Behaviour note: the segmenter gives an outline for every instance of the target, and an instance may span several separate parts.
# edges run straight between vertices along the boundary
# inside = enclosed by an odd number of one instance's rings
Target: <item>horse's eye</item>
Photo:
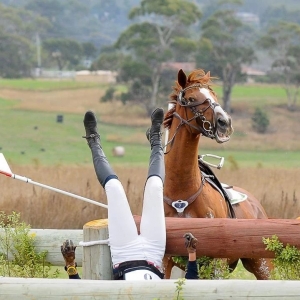
[[[196,100],[194,98],[190,97],[188,98],[189,102],[194,102]]]

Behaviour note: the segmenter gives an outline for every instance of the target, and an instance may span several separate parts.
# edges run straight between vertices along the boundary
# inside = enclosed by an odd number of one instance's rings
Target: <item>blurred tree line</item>
[[[126,83],[128,90],[119,96],[122,102],[133,101],[143,106],[149,114],[158,105],[165,103],[176,74],[164,65],[174,62],[189,62],[200,68],[211,71],[212,75],[217,77],[223,82],[223,104],[226,111],[231,112],[231,93],[235,84],[246,79],[242,66],[254,64],[262,53],[270,66],[267,76],[260,78],[266,82],[275,82],[283,84],[287,94],[287,107],[292,110],[298,98],[300,81],[300,5],[297,0],[274,1],[240,0],[189,1],[185,0],[113,0],[109,1],[91,0],[0,0],[0,76],[10,78],[30,76],[35,67],[78,70],[86,67],[85,62],[92,62],[90,69],[118,70],[118,81]],[[243,12],[255,13],[260,22],[248,22],[241,17]],[[108,89],[105,101],[114,97],[114,89]]]

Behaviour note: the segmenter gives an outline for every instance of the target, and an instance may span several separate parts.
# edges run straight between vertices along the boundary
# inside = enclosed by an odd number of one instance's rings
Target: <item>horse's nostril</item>
[[[223,127],[227,127],[227,122],[221,119],[218,119],[218,126]]]

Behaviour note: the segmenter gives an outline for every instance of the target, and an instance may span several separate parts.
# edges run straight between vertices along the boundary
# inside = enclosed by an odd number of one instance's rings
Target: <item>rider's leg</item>
[[[106,192],[108,207],[108,220],[109,240],[111,248],[113,262],[114,264],[114,247],[121,247],[131,242],[138,237],[138,234],[135,222],[133,218],[125,192],[121,183],[109,163],[102,148],[100,140],[100,136],[97,129],[97,121],[93,112],[89,111],[85,113],[84,124],[86,132],[86,136],[85,137],[91,150],[95,171],[99,181]]]
[[[150,243],[148,252],[150,257],[148,259],[161,266],[161,261],[165,253],[166,235],[165,221],[163,201],[163,184],[165,175],[164,155],[161,138],[161,127],[164,114],[162,109],[156,109],[151,116],[152,126],[147,132],[147,136],[151,146],[151,154],[149,164],[148,176],[145,187],[143,208],[142,213],[141,226],[140,224],[141,235],[147,240],[148,244]]]

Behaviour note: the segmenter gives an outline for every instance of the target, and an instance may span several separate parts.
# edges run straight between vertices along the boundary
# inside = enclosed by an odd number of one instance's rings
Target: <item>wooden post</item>
[[[82,275],[83,279],[104,280],[112,280],[112,267],[110,249],[107,244],[100,245],[84,246],[83,248]],[[83,236],[84,242],[90,242],[95,241],[104,240],[108,239],[107,219],[100,220],[91,221],[85,224],[83,228]]]

